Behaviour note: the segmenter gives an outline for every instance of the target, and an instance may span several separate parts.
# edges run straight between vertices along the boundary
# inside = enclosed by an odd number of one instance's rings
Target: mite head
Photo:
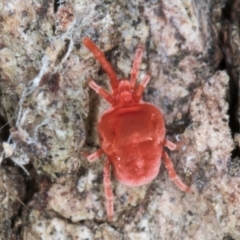
[[[134,99],[134,85],[127,79],[120,79],[119,82],[118,87],[115,92],[114,95],[117,103],[118,102],[121,106],[128,105],[129,105],[135,102]]]
[[[150,76],[147,74],[139,85],[136,84],[136,81],[143,54],[143,47],[141,44],[137,49],[135,55],[131,72],[131,79],[118,79],[116,74],[111,65],[107,60],[103,53],[89,38],[85,37],[83,40],[83,44],[93,53],[95,57],[99,62],[107,74],[109,78],[112,90],[112,94],[109,93],[104,89],[99,86],[91,79],[89,81],[89,86],[94,90],[101,96],[111,104],[115,107],[127,107],[131,105],[139,102],[142,96],[144,90],[146,86],[150,80]]]

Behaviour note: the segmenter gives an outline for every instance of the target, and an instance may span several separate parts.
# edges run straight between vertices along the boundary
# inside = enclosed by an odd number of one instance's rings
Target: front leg
[[[111,104],[113,104],[115,101],[112,95],[108,93],[105,89],[96,84],[96,82],[94,80],[90,79],[88,81],[89,86],[97,93],[108,102]]]

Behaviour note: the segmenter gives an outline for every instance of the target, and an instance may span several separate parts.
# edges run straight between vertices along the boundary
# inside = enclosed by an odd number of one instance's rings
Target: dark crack
[[[236,0],[232,1],[228,0],[222,10],[221,29],[219,33],[219,46],[222,51],[223,58],[219,66],[219,70],[226,70],[229,76],[229,89],[228,96],[227,100],[229,104],[229,108],[228,112],[229,118],[229,126],[231,130],[232,137],[239,133],[240,122],[239,111],[239,96],[240,70],[239,66],[240,62],[239,56],[240,52],[239,41],[239,22],[238,18],[240,11],[240,2]],[[240,150],[238,145],[232,152],[232,159],[240,156]]]

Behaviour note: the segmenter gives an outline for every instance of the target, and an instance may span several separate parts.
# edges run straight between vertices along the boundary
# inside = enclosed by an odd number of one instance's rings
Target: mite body
[[[111,104],[111,107],[104,112],[98,122],[98,130],[101,144],[101,148],[94,153],[88,156],[88,160],[91,162],[99,158],[102,154],[106,155],[104,167],[104,178],[103,182],[107,204],[107,216],[110,221],[114,215],[113,200],[113,194],[111,186],[110,173],[112,168],[114,176],[122,183],[129,186],[138,186],[146,184],[152,181],[158,175],[162,159],[168,171],[170,179],[183,191],[188,191],[191,189],[183,183],[177,175],[174,169],[171,161],[167,153],[164,149],[164,146],[172,150],[176,148],[175,144],[165,139],[166,130],[165,129],[164,117],[158,108],[151,104],[141,100],[143,92],[145,88],[150,80],[150,76],[147,74],[139,85],[136,81],[143,54],[143,46],[137,48],[131,72],[131,79],[118,79],[111,65],[107,60],[101,51],[89,38],[85,37],[82,42],[94,55],[108,75],[112,89],[111,94],[96,84],[91,78],[88,82],[90,87]]]
[[[106,155],[112,165],[114,176],[121,182],[126,185],[133,186],[139,186],[151,182],[158,174],[161,162],[162,148],[164,143],[165,129],[162,115],[156,107],[150,104],[144,103],[139,104],[124,108],[118,108],[103,114],[99,122],[98,128],[101,141],[101,149]]]

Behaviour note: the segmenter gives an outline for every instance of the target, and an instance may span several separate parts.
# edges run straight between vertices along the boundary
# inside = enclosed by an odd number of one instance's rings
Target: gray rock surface
[[[0,31],[0,67],[1,100],[0,114],[11,126],[9,139],[3,142],[1,158],[4,169],[6,158],[24,169],[21,176],[27,176],[29,162],[35,171],[35,180],[39,187],[31,199],[24,199],[29,209],[23,207],[18,217],[22,220],[19,237],[24,240],[41,239],[149,239],[153,240],[166,239],[214,239],[240,239],[239,221],[240,209],[239,175],[229,174],[229,165],[234,144],[229,126],[228,104],[229,76],[224,70],[218,70],[222,56],[218,44],[218,35],[222,8],[226,1],[169,1],[165,0],[135,1],[82,1],[53,2],[44,1],[9,1],[0,3],[1,14]],[[140,187],[126,187],[112,178],[113,183],[115,215],[112,222],[107,222],[102,181],[103,171],[103,158],[93,163],[89,164],[84,156],[85,151],[93,152],[100,146],[95,125],[103,112],[109,105],[87,86],[87,78],[92,77],[104,88],[109,89],[109,82],[106,75],[88,50],[83,46],[81,41],[84,36],[90,37],[105,53],[120,78],[129,76],[136,46],[141,43],[145,46],[143,61],[140,70],[139,81],[148,71],[151,75],[151,80],[144,94],[144,100],[156,105],[164,113],[168,139],[174,142],[180,141],[182,147],[178,150],[169,153],[176,171],[182,180],[191,187],[191,193],[183,193],[170,181],[165,168],[161,167],[159,176],[150,184]],[[16,193],[19,199],[23,197],[23,193]],[[14,203],[8,203],[10,209]],[[12,213],[11,220],[16,221]]]

